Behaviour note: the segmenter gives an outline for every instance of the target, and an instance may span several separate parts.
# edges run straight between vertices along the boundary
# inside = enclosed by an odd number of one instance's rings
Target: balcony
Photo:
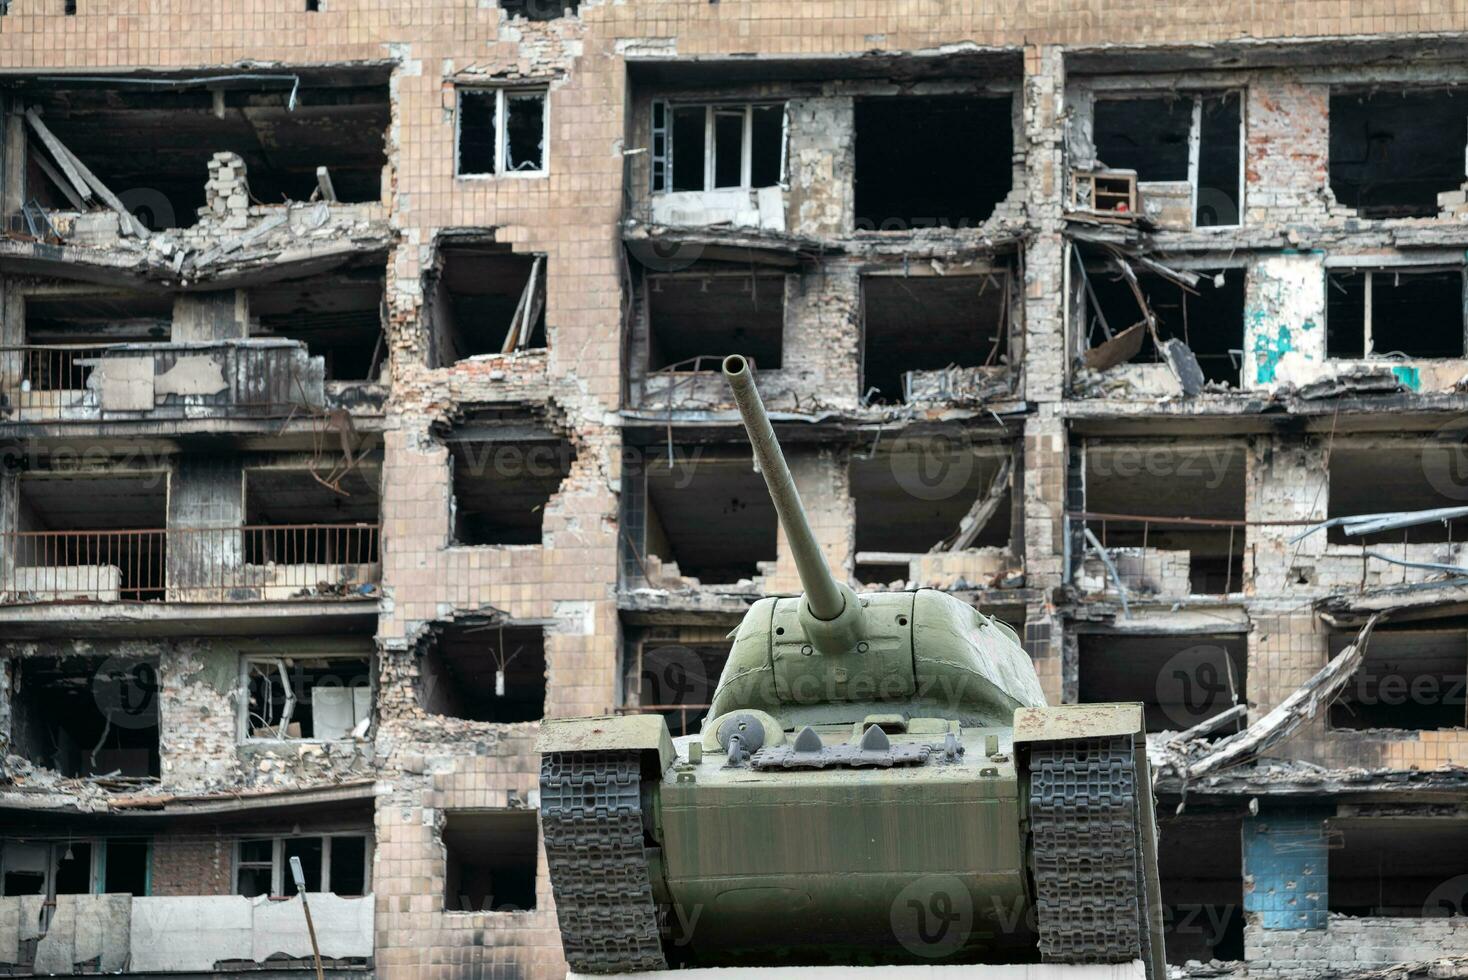
[[[68,602],[245,603],[311,599],[376,599],[380,574],[380,527],[375,524],[305,524],[263,526],[86,531],[31,531],[0,534],[0,605]]]
[[[188,343],[125,343],[96,346],[42,345],[0,347],[0,421],[30,422],[199,419],[206,418],[274,418],[325,405],[323,358],[310,356],[304,343],[290,340],[253,339]]]
[[[126,894],[31,896],[0,897],[0,921],[8,921],[15,929],[9,949],[0,944],[0,974],[45,975],[84,973],[211,973],[225,964],[239,970],[266,967],[312,970],[312,942],[299,901],[233,896],[136,897]],[[316,935],[329,976],[364,970],[373,954],[373,895],[349,898],[320,892],[309,897]]]

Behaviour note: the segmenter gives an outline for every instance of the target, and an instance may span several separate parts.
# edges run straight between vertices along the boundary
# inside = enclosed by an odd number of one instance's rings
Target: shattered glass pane
[[[505,165],[507,172],[522,171],[536,171],[544,169],[545,93],[527,94],[506,94],[506,132]]]

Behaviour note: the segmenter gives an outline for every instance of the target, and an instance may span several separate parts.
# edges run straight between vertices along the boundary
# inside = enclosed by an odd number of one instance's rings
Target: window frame
[[[42,894],[49,902],[57,898],[56,879],[65,851],[75,845],[86,845],[90,847],[87,894],[94,895],[129,893],[106,893],[106,860],[107,848],[110,841],[143,843],[147,851],[144,894],[134,897],[149,897],[152,893],[152,868],[155,851],[153,838],[76,836],[67,838],[28,841],[14,838],[0,843],[0,897],[6,897],[3,874],[7,866],[6,856],[7,844],[31,844],[46,848],[46,868],[43,874],[44,888]]]
[[[251,734],[250,697],[251,667],[257,664],[273,664],[284,665],[287,660],[320,660],[365,661],[364,672],[367,679],[368,701],[367,718],[369,735],[375,720],[377,686],[372,655],[366,651],[359,653],[300,652],[289,654],[271,654],[247,653],[241,654],[237,692],[237,742],[242,745],[249,744],[257,745],[289,742],[293,743],[318,744],[344,743],[363,740],[350,735],[340,738],[329,739],[316,736],[291,737],[284,732],[289,726],[289,721],[279,727],[280,731],[274,736],[255,736]],[[291,702],[299,701],[299,695],[292,690]]]
[[[1189,127],[1189,152],[1187,180],[1191,189],[1190,222],[1192,232],[1207,232],[1214,229],[1236,230],[1245,226],[1248,159],[1248,90],[1244,85],[1219,88],[1188,89],[1174,94],[1177,99],[1191,99],[1191,117]],[[1198,214],[1202,149],[1202,115],[1204,100],[1211,98],[1224,98],[1230,95],[1237,95],[1239,103],[1237,198],[1238,209],[1237,220],[1231,224],[1198,225]],[[1159,91],[1122,88],[1113,90],[1108,88],[1092,91],[1092,126],[1091,137],[1094,145],[1094,103],[1105,101],[1125,101],[1168,98],[1167,94]],[[1138,184],[1147,182],[1138,177]]]
[[[502,85],[467,84],[455,85],[453,161],[455,180],[490,180],[503,178],[534,179],[548,176],[550,169],[550,85]],[[466,93],[486,94],[491,92],[495,95],[495,156],[493,172],[462,172],[460,158],[463,111],[463,98]],[[505,164],[508,148],[507,106],[511,96],[539,96],[543,104],[542,114],[541,159],[539,168],[506,171]]]
[[[751,191],[769,187],[788,188],[789,101],[785,100],[714,101],[653,99],[650,111],[650,194],[684,193],[710,193],[720,191]],[[674,191],[673,115],[675,109],[704,108],[704,149],[702,189]],[[777,108],[781,111],[778,176],[774,184],[756,186],[752,184],[754,113],[755,108]],[[742,115],[739,185],[715,186],[717,160],[716,143],[717,118],[721,115],[731,115],[737,111]],[[663,125],[657,123],[660,113]]]
[[[265,867],[264,861],[243,862],[241,858],[242,845],[247,842],[269,840],[272,845],[270,899],[288,898],[284,892],[284,884],[289,875],[285,853],[285,845],[288,840],[319,838],[322,842],[320,877],[320,891],[309,894],[333,894],[330,880],[332,839],[337,838],[359,838],[363,840],[363,888],[361,896],[337,896],[347,898],[366,898],[373,894],[372,868],[375,844],[372,834],[365,832],[337,831],[331,832],[252,836],[236,838],[232,846],[231,895],[240,896],[240,872],[245,869]]]
[[[1325,360],[1329,362],[1380,361],[1395,363],[1408,363],[1420,361],[1453,361],[1468,360],[1468,262],[1427,262],[1409,265],[1385,264],[1346,257],[1328,258],[1324,266],[1324,302],[1322,310],[1322,321],[1329,337],[1330,290],[1334,288],[1333,279],[1337,276],[1362,275],[1362,354],[1358,357],[1331,357],[1327,348]],[[1378,353],[1375,349],[1373,322],[1374,277],[1378,274],[1403,275],[1420,275],[1457,272],[1462,280],[1461,289],[1465,302],[1460,323],[1463,340],[1463,353],[1457,357],[1438,358],[1410,356],[1403,362],[1387,353]]]

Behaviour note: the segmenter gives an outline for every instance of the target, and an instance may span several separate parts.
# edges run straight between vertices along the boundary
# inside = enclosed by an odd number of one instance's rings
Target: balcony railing
[[[97,346],[37,345],[0,347],[0,420],[22,421],[107,420],[135,418],[280,417],[309,406],[323,405],[323,359],[310,356],[301,342],[273,339],[246,340],[190,343],[129,343]]]
[[[366,524],[341,524],[87,531],[43,531],[0,534],[0,603],[60,602],[228,602],[277,601],[306,598],[375,598],[380,574],[380,527]]]

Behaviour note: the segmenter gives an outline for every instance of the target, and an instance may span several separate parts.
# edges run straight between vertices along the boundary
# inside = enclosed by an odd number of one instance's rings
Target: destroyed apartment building
[[[1053,702],[1143,702],[1157,784],[1168,960],[1196,975],[1282,977],[1454,974],[1468,965],[1468,299],[1468,26],[1459,10],[1392,4],[1235,6],[778,4],[772,0],[369,3],[327,0],[180,7],[129,0],[8,0],[0,15],[0,974],[309,974],[315,967],[291,864],[300,859],[326,974],[392,980],[540,980],[565,974],[537,820],[540,719],[623,712],[661,714],[674,735],[696,732],[740,617],[757,597],[798,591],[798,576],[718,365],[731,352],[751,360],[821,547],[854,587],[944,589],[1015,626]]]

